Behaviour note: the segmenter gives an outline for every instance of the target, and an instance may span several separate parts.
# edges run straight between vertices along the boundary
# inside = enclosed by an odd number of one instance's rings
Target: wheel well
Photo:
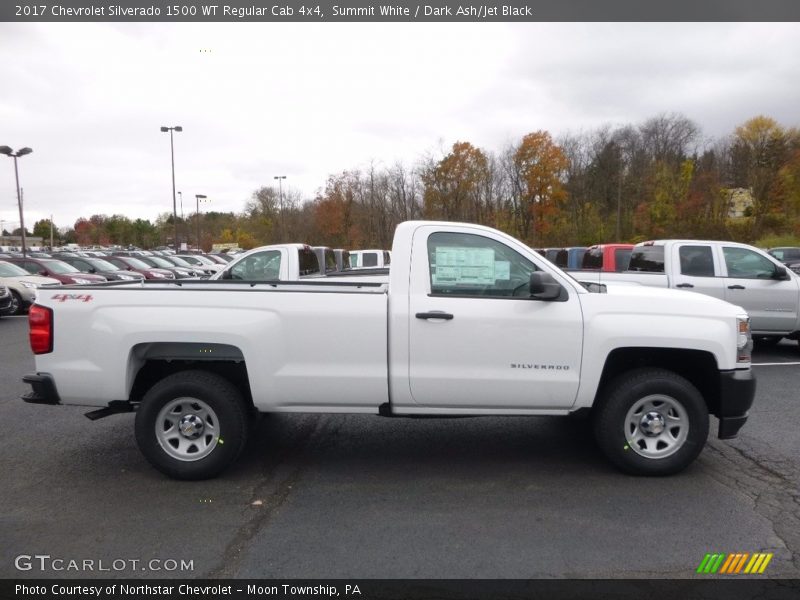
[[[700,350],[633,347],[615,349],[609,355],[605,364],[596,396],[595,403],[603,397],[607,385],[617,377],[625,372],[644,367],[656,367],[665,369],[680,375],[692,383],[702,395],[711,413],[717,413],[720,395],[718,368],[713,354]]]
[[[202,370],[214,373],[223,377],[235,385],[249,405],[253,406],[253,401],[246,364],[240,350],[232,346],[217,344],[179,343],[154,343],[137,345],[131,352],[129,364],[129,373],[135,374],[130,388],[129,401],[135,403],[140,402],[148,390],[156,383],[171,374],[187,370]]]

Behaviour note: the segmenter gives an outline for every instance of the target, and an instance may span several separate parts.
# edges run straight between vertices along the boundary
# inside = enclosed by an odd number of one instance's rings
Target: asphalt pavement
[[[202,482],[174,482],[150,467],[136,449],[130,413],[90,422],[82,408],[27,405],[18,399],[27,389],[20,377],[34,368],[25,318],[0,319],[0,540],[0,577],[131,577],[385,578],[692,577],[706,552],[774,552],[766,574],[772,577],[800,577],[800,406],[800,347],[788,342],[755,353],[758,393],[750,419],[736,441],[711,439],[696,463],[681,475],[665,478],[640,478],[622,475],[609,465],[593,443],[586,421],[558,418],[387,419],[374,416],[330,415],[279,415],[263,418],[239,463],[218,479]]]

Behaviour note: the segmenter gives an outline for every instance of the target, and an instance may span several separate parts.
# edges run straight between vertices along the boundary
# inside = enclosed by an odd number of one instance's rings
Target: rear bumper
[[[736,437],[739,431],[746,421],[755,396],[756,381],[751,369],[720,372],[720,397],[718,410],[716,414],[719,420],[718,438],[723,439],[731,439]]]
[[[57,405],[61,403],[54,381],[51,375],[44,373],[28,374],[23,377],[23,381],[32,386],[32,390],[21,397],[24,402],[36,404],[44,404]]]

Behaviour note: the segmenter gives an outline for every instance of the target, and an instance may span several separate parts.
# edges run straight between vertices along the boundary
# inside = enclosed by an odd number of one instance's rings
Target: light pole
[[[14,165],[17,191],[21,233],[22,249],[23,257],[26,257],[26,239],[23,212],[22,198],[19,183],[18,169],[17,162],[17,158],[31,153],[32,149],[28,147],[22,148],[15,153],[9,146],[0,146],[0,153],[4,154],[14,159]]]
[[[177,252],[178,225],[177,222],[177,208],[175,184],[174,152],[173,131],[178,132],[182,132],[182,126],[176,126],[170,127],[160,126],[160,132],[169,132],[170,134],[171,157],[172,173],[173,210],[174,234],[174,241],[173,246]]]
[[[284,174],[279,176],[274,176],[274,179],[278,180],[279,184],[279,197],[280,231],[280,236],[282,238],[277,241],[283,242],[284,231],[284,217],[283,210],[282,187],[282,180],[287,178]]]
[[[196,244],[198,249],[200,249],[200,223],[199,204],[201,199],[205,201],[207,198],[207,196],[202,194],[196,194],[196,210],[197,232],[197,239]]]
[[[181,216],[182,223],[185,225],[184,214],[182,200],[182,193],[183,192],[179,191],[177,193],[180,198]],[[188,233],[187,235],[187,242],[188,240]],[[177,253],[177,248],[176,251]]]

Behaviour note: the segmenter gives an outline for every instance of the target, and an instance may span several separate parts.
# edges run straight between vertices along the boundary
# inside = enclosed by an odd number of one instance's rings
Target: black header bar
[[[494,2],[397,0],[391,1],[314,0],[308,1],[236,0],[5,0],[0,5],[0,22],[325,22],[674,22],[765,22],[800,21],[800,2],[793,0],[540,0]]]

